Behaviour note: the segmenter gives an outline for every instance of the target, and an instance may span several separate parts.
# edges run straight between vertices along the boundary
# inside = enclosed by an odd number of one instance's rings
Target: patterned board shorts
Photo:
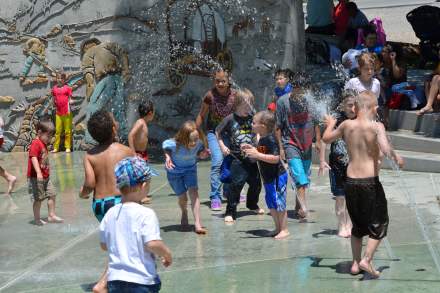
[[[41,180],[39,180],[36,178],[29,178],[29,193],[32,194],[34,200],[39,201],[41,201],[45,199],[50,197],[54,198],[56,195],[55,189],[52,183],[49,178]]]

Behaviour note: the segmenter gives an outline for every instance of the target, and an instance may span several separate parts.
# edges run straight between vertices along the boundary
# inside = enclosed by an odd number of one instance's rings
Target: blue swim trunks
[[[122,199],[120,195],[114,195],[116,196],[111,196],[100,199],[93,199],[92,208],[96,218],[97,218],[100,223],[108,210],[114,206],[120,203]]]
[[[329,174],[331,189],[333,196],[345,196],[344,186],[343,183],[343,179],[339,178],[338,177],[337,173],[332,170],[329,170]]]
[[[288,176],[286,172],[283,173],[278,176],[278,182],[274,181],[275,182],[266,183],[264,184],[265,192],[265,198],[268,209],[274,209],[281,212],[286,210],[286,204],[287,188]]]
[[[310,160],[304,160],[300,158],[293,158],[289,160],[288,161],[289,171],[292,178],[296,186],[296,187],[307,186],[310,184],[310,180],[311,166],[312,161]]]

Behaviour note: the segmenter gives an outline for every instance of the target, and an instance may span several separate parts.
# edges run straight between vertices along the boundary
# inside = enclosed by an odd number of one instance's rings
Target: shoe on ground
[[[221,211],[222,207],[221,200],[219,199],[212,199],[211,202],[211,210],[214,211]]]
[[[70,153],[71,151],[71,149],[66,149],[65,151],[66,153]]]

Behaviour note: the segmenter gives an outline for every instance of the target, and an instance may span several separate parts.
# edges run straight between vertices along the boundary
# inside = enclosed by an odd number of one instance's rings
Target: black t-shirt
[[[218,130],[223,137],[227,137],[229,140],[229,148],[232,154],[236,157],[240,159],[244,159],[243,155],[240,148],[241,144],[248,144],[253,145],[254,138],[255,136],[252,132],[252,124],[253,116],[249,115],[245,117],[240,117],[234,113],[224,118],[218,127]]]
[[[261,161],[259,161],[261,175],[262,175],[264,183],[270,183],[275,181],[279,175],[284,174],[285,170],[281,162],[279,162],[276,164],[272,164]],[[274,155],[279,155],[279,147],[277,143],[273,134],[263,137],[259,140],[257,149],[260,153]]]
[[[348,153],[345,141],[341,138],[335,141],[331,144],[329,158],[329,165],[331,169],[336,173],[336,175],[343,179],[345,179],[349,160]],[[336,118],[337,122],[335,127],[337,127],[344,121],[348,119],[343,111],[336,113]]]

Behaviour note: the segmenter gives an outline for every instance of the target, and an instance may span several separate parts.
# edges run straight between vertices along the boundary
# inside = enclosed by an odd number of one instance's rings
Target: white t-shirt
[[[109,257],[108,281],[112,281],[116,280],[148,285],[158,284],[160,281],[158,274],[157,276],[155,259],[154,255],[144,249],[144,245],[150,241],[157,240],[161,240],[159,223],[155,213],[152,209],[143,206],[133,202],[118,204],[108,210],[100,225],[100,241],[107,246]]]
[[[377,98],[379,98],[381,89],[379,80],[375,78],[373,78],[371,83],[370,84],[366,84],[362,83],[358,77],[349,80],[346,84],[344,89],[348,90],[346,89],[352,90],[358,93],[368,90],[373,92]]]

